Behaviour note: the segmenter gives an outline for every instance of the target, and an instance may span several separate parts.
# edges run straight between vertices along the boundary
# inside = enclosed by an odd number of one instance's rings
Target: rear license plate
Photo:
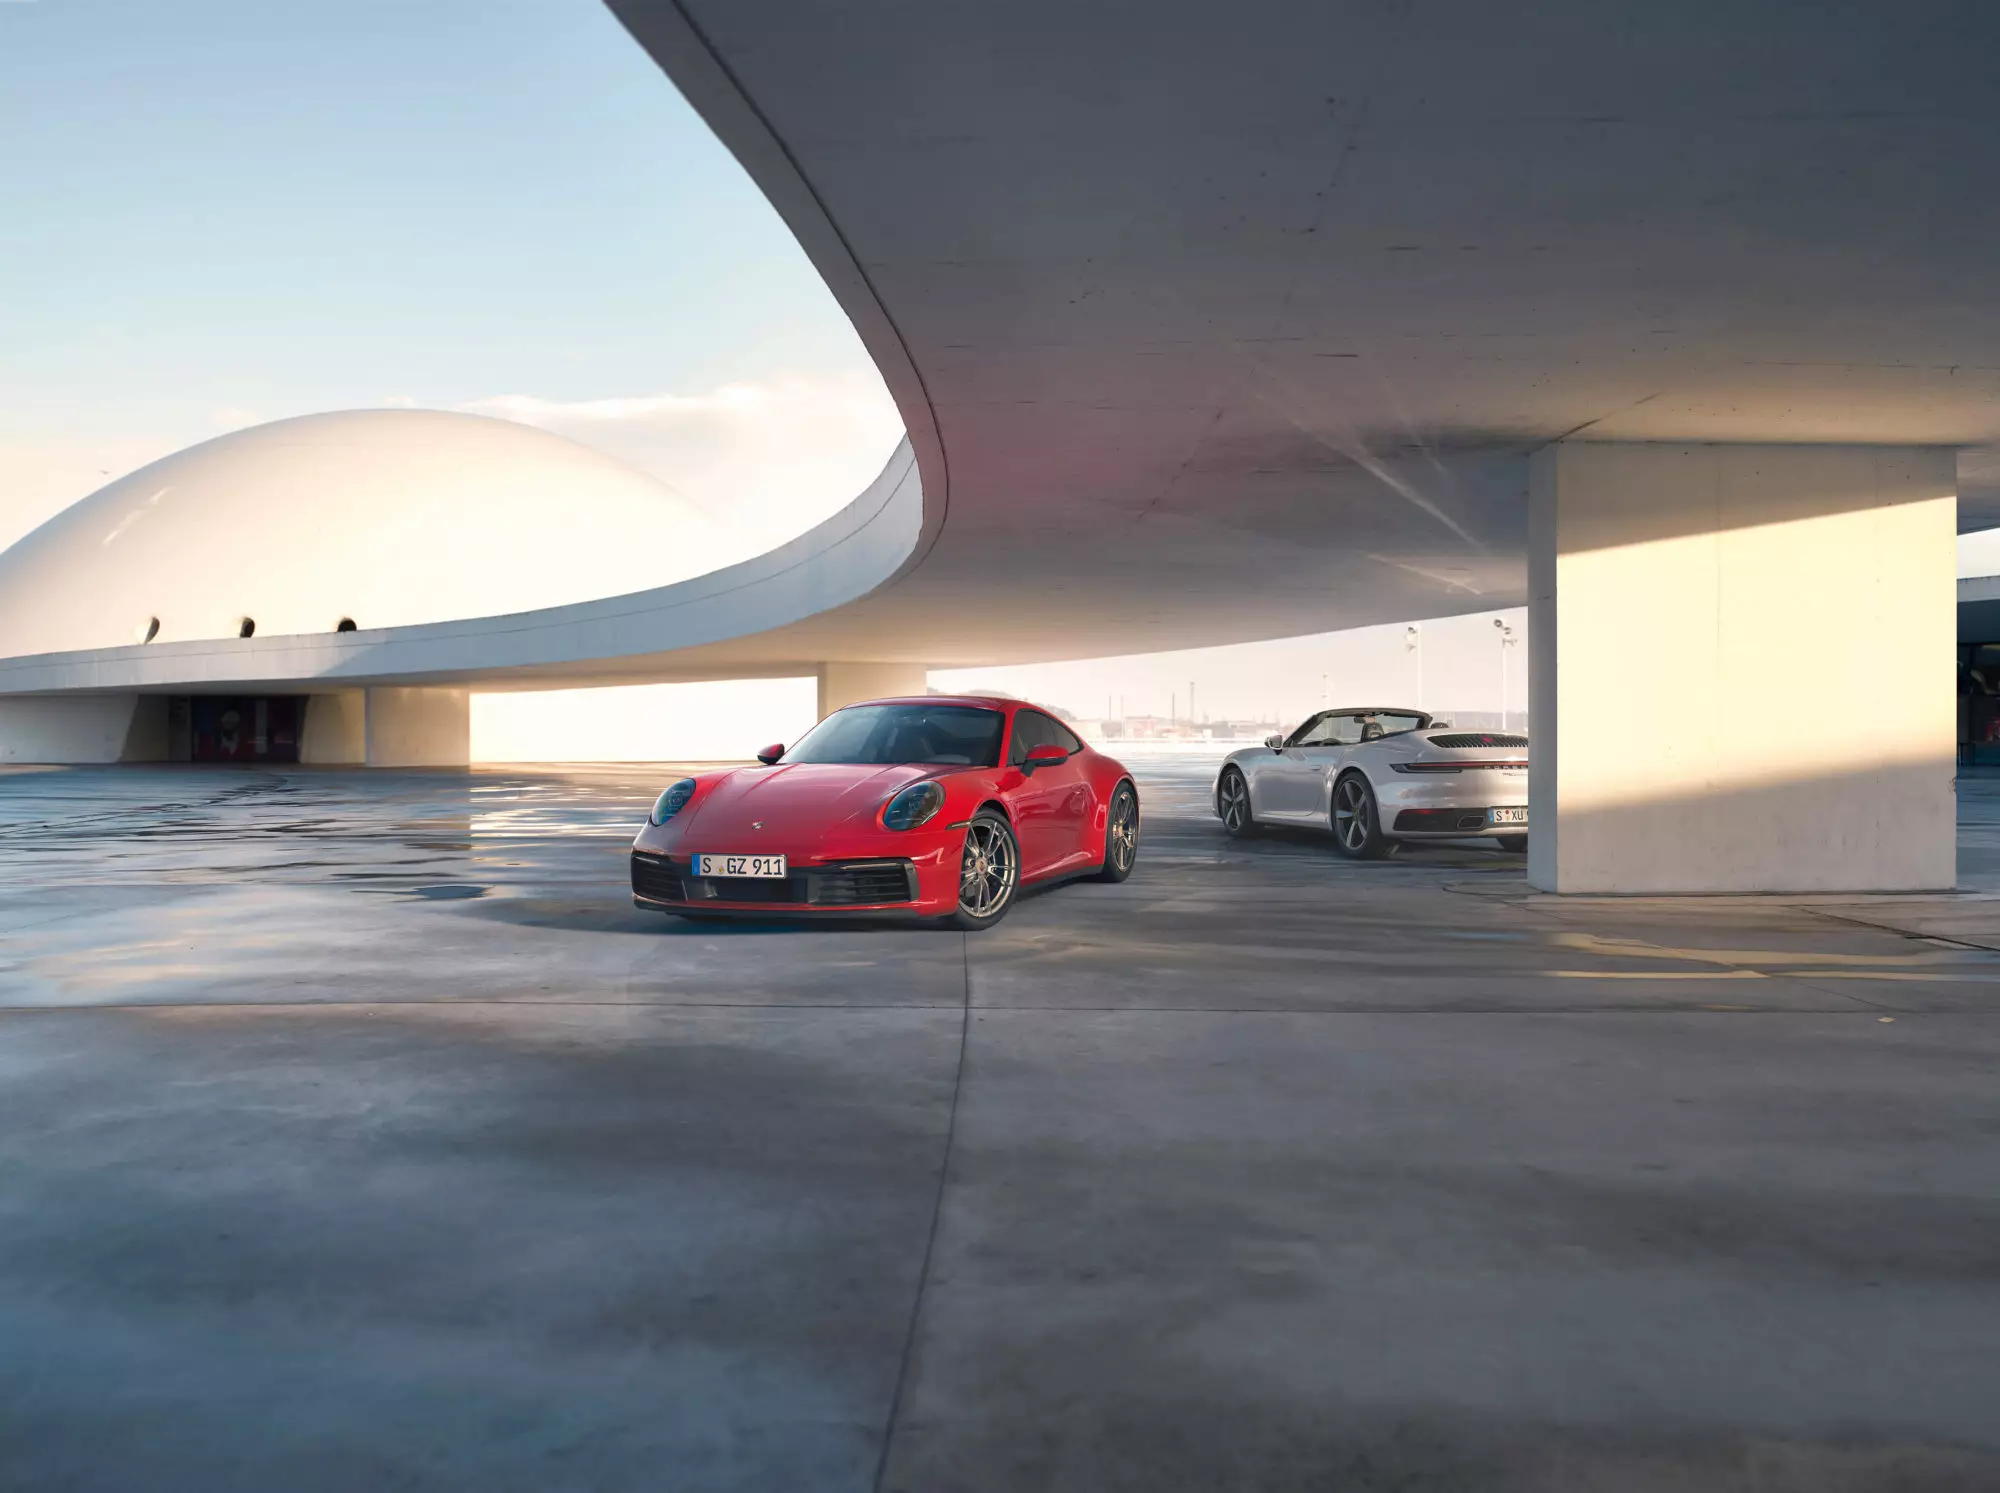
[[[782,855],[735,855],[699,854],[694,857],[694,873],[699,877],[784,879],[787,875],[786,857]]]
[[[1528,820],[1528,809],[1524,807],[1506,807],[1489,809],[1489,823],[1497,825],[1504,824],[1526,824]]]

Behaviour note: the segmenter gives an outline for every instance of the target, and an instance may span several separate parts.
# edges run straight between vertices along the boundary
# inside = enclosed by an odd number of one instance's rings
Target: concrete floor
[[[1132,881],[1036,895],[984,937],[891,927],[694,927],[632,910],[623,891],[625,840],[666,773],[659,768],[411,774],[177,769],[13,771],[0,782],[0,1487],[9,1490],[1061,1490],[1920,1490],[2000,1486],[2000,899],[1557,901],[1529,893],[1516,860],[1476,846],[1353,866],[1303,835],[1230,844],[1204,809],[1209,761],[1143,763],[1147,837]],[[2000,890],[2000,782],[1964,785],[1960,855],[1969,887]]]

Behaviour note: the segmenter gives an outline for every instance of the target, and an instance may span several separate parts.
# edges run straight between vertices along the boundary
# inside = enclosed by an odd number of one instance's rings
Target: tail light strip
[[[1419,762],[1390,764],[1393,771],[1405,774],[1442,773],[1453,774],[1466,770],[1526,770],[1529,765],[1527,761],[1514,761]]]

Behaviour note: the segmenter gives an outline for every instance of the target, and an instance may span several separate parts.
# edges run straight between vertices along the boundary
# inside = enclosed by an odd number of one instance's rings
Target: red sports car
[[[1140,824],[1138,792],[1125,767],[1088,747],[1054,715],[1011,699],[971,696],[928,696],[865,702],[834,711],[790,749],[774,746],[759,754],[759,764],[683,778],[662,793],[633,845],[630,876],[636,905],[686,916],[721,914],[893,913],[946,918],[962,929],[988,928],[1006,914],[1023,884],[1087,874],[1112,882],[1125,880],[1135,864]]]

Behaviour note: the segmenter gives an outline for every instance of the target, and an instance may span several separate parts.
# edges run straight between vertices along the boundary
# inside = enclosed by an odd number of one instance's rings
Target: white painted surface
[[[366,761],[367,746],[366,723],[366,694],[359,689],[312,695],[307,701],[300,745],[300,762],[305,765],[360,765]]]
[[[871,485],[845,509],[806,534],[744,562],[646,591],[535,611],[402,627],[278,636],[139,645],[0,659],[0,696],[80,689],[152,689],[229,685],[235,693],[298,692],[302,687],[394,683],[456,685],[476,682],[483,689],[807,675],[827,656],[866,657],[856,640],[877,641],[870,619],[848,605],[878,589],[912,559],[925,521],[927,500],[907,441]]]
[[[140,699],[131,693],[49,697],[27,696],[0,698],[0,763],[81,764],[114,763],[124,759]]]
[[[928,672],[923,665],[897,662],[827,662],[819,670],[818,711],[821,718],[849,704],[877,698],[924,694],[928,686]]]
[[[157,618],[152,645],[238,638],[243,618],[254,619],[256,636],[333,634],[344,617],[369,630],[551,607],[663,586],[746,558],[746,547],[662,482],[562,437],[505,421],[431,411],[375,410],[293,418],[220,437],[141,468],[73,505],[0,555],[0,658],[141,644]]]
[[[1935,889],[1953,885],[1955,467],[1951,451],[1904,447],[1617,445],[1557,444],[1535,457],[1531,573],[1533,724],[1531,882],[1547,891],[1612,893]]]
[[[442,688],[377,687],[366,691],[366,765],[373,767],[460,767],[470,763],[470,718],[468,690]]]
[[[767,743],[795,741],[816,722],[817,679],[793,677],[543,691],[474,692],[471,702],[472,756],[474,763],[549,762],[670,762],[745,761]]]

